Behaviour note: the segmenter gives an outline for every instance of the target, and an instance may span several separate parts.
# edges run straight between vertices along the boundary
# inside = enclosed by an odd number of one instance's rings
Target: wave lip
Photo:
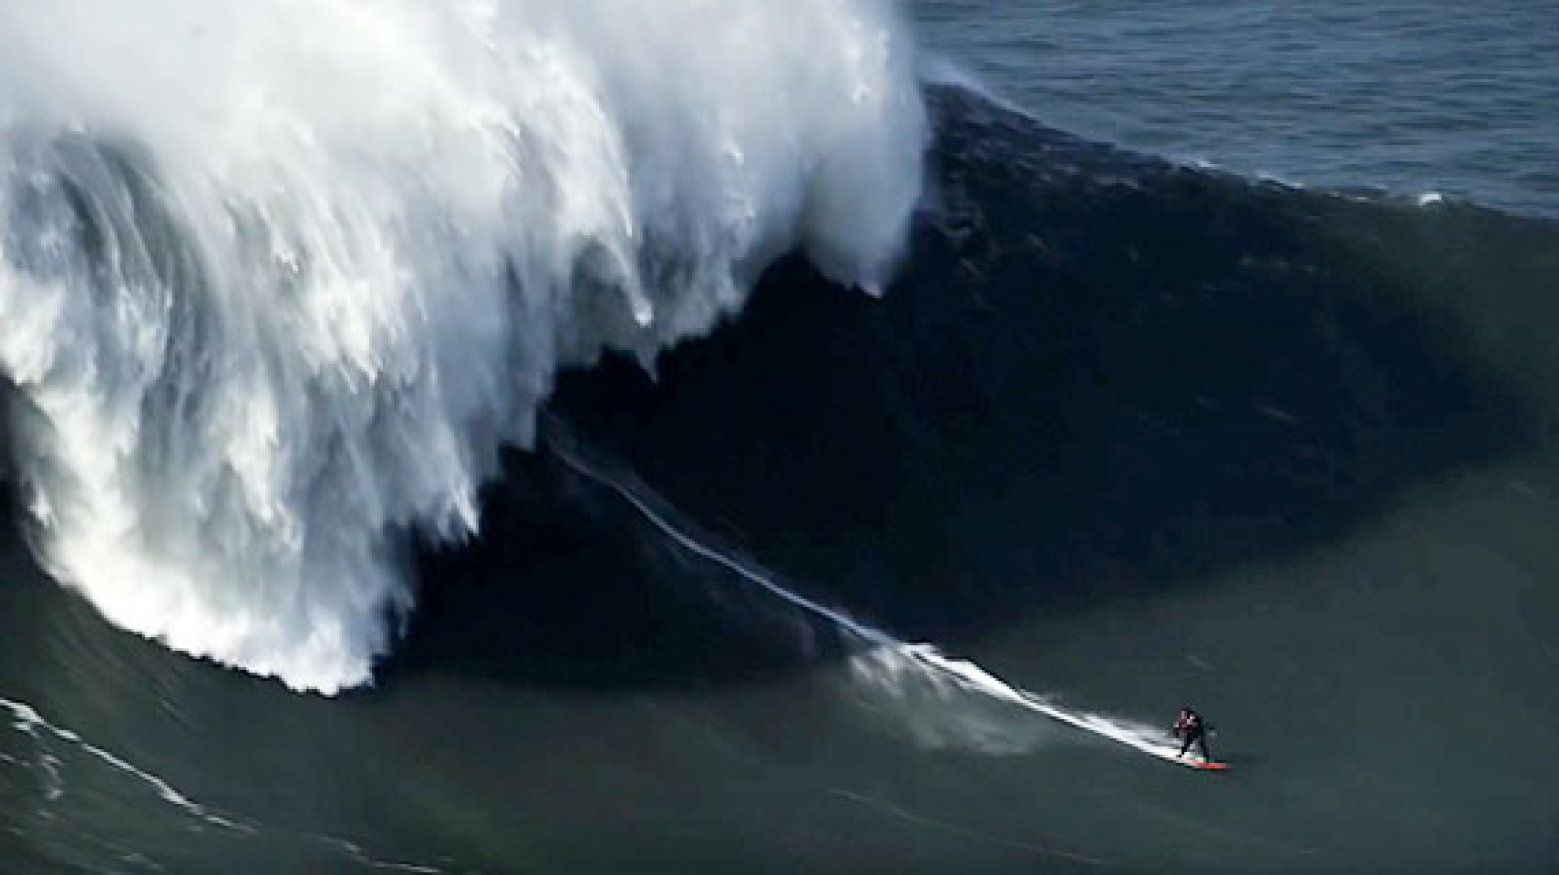
[[[0,276],[0,368],[30,412],[15,447],[45,563],[115,623],[181,650],[327,694],[364,682],[391,642],[391,618],[412,608],[412,586],[400,557],[410,531],[453,540],[477,531],[476,487],[494,472],[498,445],[532,440],[535,411],[560,366],[590,361],[607,347],[634,351],[647,364],[657,351],[739,309],[759,270],[798,245],[837,282],[878,289],[901,257],[909,214],[918,199],[927,126],[905,25],[887,0],[720,4],[570,2],[358,3],[274,0],[221,10],[193,0],[154,0],[130,20],[87,0],[0,8]]]

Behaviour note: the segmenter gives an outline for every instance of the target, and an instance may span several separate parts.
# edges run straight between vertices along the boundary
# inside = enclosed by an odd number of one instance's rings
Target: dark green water
[[[347,872],[1552,872],[1559,863],[1559,543],[1559,379],[1555,375],[1559,227],[1474,206],[1348,199],[1184,169],[1094,145],[968,96],[937,91],[936,206],[920,222],[906,273],[882,301],[842,292],[793,259],[776,266],[741,319],[662,358],[654,381],[621,359],[566,378],[551,410],[720,544],[754,558],[788,591],[906,642],[928,642],[1060,707],[1151,727],[1191,701],[1218,727],[1212,749],[1234,765],[1227,775],[1200,775],[957,684],[931,682],[841,633],[837,625],[682,547],[619,495],[544,452],[511,454],[475,545],[419,554],[420,610],[374,688],[327,700],[189,659],[113,629],[35,568],[13,523],[0,554],[0,871]],[[1504,172],[1458,176],[1470,198],[1517,208]],[[1370,181],[1411,192],[1413,174]]]

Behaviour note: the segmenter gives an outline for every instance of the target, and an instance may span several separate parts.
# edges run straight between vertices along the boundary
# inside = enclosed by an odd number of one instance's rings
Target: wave
[[[560,369],[618,348],[651,365],[657,351],[737,311],[763,267],[798,247],[835,283],[878,291],[902,255],[908,219],[919,197],[927,124],[907,29],[889,0],[727,4],[564,2],[351,3],[273,0],[222,9],[192,0],[154,0],[130,17],[78,0],[56,4],[0,3],[0,223],[0,369],[16,390],[14,452],[41,555],[54,576],[83,594],[112,622],[185,652],[326,694],[366,682],[414,599],[404,549],[412,534],[457,541],[478,531],[477,488],[495,472],[498,446],[532,441],[535,411]]]
[[[1543,312],[1555,228],[1452,202],[1425,208],[1240,179],[1085,142],[955,86],[916,86],[928,74],[888,3],[609,10],[602,4],[389,4],[376,10],[270,2],[227,11],[162,0],[139,22],[99,22],[83,1],[40,8],[0,3],[0,56],[15,73],[0,90],[0,371],[13,385],[12,438],[41,557],[113,622],[188,652],[324,693],[367,682],[414,603],[413,540],[458,543],[479,532],[482,483],[498,475],[498,447],[533,442],[536,410],[571,365],[597,364],[562,408],[700,519],[740,518],[771,564],[835,588],[833,601],[919,640],[948,642],[1042,589],[1047,599],[1094,598],[1113,579],[1176,580],[1185,568],[1300,547],[1337,532],[1413,482],[1520,446],[1555,400],[1524,377],[1547,367]],[[933,203],[905,242],[933,118]],[[840,284],[879,290],[906,251],[912,262],[885,303],[839,294]],[[740,325],[656,357],[741,309]]]
[[[945,655],[934,644],[903,641],[884,630],[787,587],[773,571],[723,545],[688,519],[627,469],[582,443],[562,421],[550,416],[542,420],[546,446],[572,471],[611,491],[685,552],[724,570],[801,613],[820,620],[846,640],[853,675],[889,705],[903,712],[904,723],[921,743],[930,747],[953,747],[1003,754],[1024,753],[1036,743],[1032,721],[985,714],[979,705],[998,704],[1025,718],[1037,715],[1166,761],[1178,761],[1178,748],[1165,740],[1165,732],[1142,724],[1061,707],[1046,697],[1010,684],[971,661]]]
[[[738,323],[666,354],[653,381],[620,357],[565,376],[547,407],[589,435],[677,506],[796,579],[816,583],[812,593],[908,640],[976,653],[981,638],[1035,613],[1063,614],[1204,581],[1227,569],[1281,561],[1346,537],[1416,488],[1534,447],[1558,406],[1543,327],[1559,316],[1549,296],[1559,226],[1451,202],[1434,208],[1295,188],[1182,166],[1079,139],[965,91],[932,88],[934,205],[916,222],[910,263],[883,301],[841,295],[802,260],[785,260],[767,273]],[[514,568],[495,546],[476,561]]]

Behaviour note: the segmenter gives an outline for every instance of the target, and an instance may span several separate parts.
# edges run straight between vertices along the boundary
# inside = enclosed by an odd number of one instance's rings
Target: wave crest
[[[98,2],[0,5],[0,151],[0,366],[31,410],[16,446],[45,562],[115,623],[184,651],[325,693],[365,682],[390,643],[389,619],[411,607],[412,588],[399,554],[411,529],[449,540],[477,531],[476,487],[494,472],[497,446],[532,439],[535,413],[560,365],[589,361],[607,346],[635,351],[641,359],[739,309],[755,276],[774,257],[800,245],[837,282],[878,289],[901,254],[908,216],[918,198],[927,128],[906,28],[887,0],[722,3],[494,2],[373,4],[275,0],[222,9],[192,0],[155,0],[120,18]]]

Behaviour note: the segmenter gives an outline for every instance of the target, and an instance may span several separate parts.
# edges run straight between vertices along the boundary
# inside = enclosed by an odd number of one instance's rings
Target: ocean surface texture
[[[1341,873],[1553,873],[1559,866],[1559,8],[1552,3],[881,0],[385,0],[142,0],[133,12],[99,0],[0,0],[0,874],[14,873]],[[1168,727],[1184,704],[1205,714],[1223,774],[1182,768]]]

